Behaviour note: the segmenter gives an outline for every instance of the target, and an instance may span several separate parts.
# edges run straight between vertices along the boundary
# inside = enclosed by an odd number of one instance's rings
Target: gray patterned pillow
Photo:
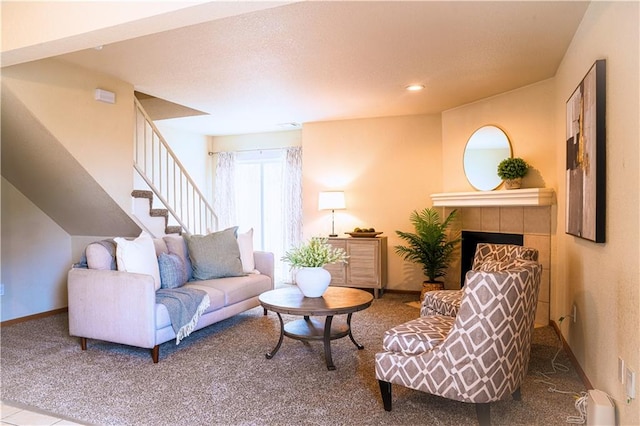
[[[161,283],[161,288],[167,289],[176,288],[182,286],[185,282],[184,278],[186,273],[184,263],[178,255],[174,254],[161,253],[158,257],[158,261]]]
[[[233,227],[217,232],[211,233],[207,235],[185,235],[193,271],[193,280],[204,280],[216,278],[240,276],[246,275],[243,271],[238,243],[236,237],[237,227]]]

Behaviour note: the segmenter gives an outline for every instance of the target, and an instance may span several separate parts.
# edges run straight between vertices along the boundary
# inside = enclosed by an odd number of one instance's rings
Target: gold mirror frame
[[[465,147],[463,158],[463,163],[465,175],[469,183],[476,189],[482,191],[489,191],[494,190],[499,187],[502,181],[497,174],[497,166],[503,159],[512,157],[512,149],[510,141],[505,132],[497,126],[493,125],[486,125],[478,129],[470,136]]]

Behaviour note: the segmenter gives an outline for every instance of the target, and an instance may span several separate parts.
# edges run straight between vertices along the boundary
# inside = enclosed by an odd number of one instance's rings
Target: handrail
[[[216,230],[218,225],[218,219],[213,210],[184,167],[154,124],[138,100],[134,98],[135,106],[134,153],[134,167],[150,188],[179,224],[187,233],[198,234],[205,234]]]

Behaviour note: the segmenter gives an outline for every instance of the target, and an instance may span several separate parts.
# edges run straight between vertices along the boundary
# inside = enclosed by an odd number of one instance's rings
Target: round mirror
[[[472,186],[479,190],[494,190],[500,185],[502,181],[497,174],[497,166],[503,159],[511,157],[511,146],[507,135],[499,128],[495,126],[489,125],[480,128],[473,133],[467,142],[464,153],[464,171],[467,179]]]

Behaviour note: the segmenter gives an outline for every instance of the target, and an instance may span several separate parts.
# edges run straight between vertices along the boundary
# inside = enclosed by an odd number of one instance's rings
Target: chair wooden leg
[[[512,395],[513,400],[516,401],[521,401],[521,389],[519,386],[514,392]]]
[[[154,363],[158,363],[159,361],[159,345],[155,345],[151,350],[151,355]]]
[[[379,384],[384,407],[385,411],[392,411],[392,398],[391,383],[382,380],[378,380]]]
[[[83,351],[87,349],[87,338],[81,337],[80,340],[81,348]]]
[[[490,403],[476,403],[475,405],[478,421],[480,426],[490,426],[491,422],[490,421]]]

